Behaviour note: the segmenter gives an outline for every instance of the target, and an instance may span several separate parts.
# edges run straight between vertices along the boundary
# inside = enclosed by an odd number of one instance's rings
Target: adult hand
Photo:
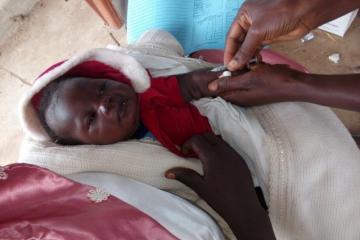
[[[168,170],[164,175],[168,178],[178,180],[194,190],[201,197],[227,221],[234,233],[238,239],[275,239],[269,219],[265,211],[261,206],[255,192],[250,173],[242,157],[225,142],[211,133],[192,137],[186,142],[183,148],[184,153],[191,151],[195,152],[203,164],[203,176],[193,170],[184,168],[175,168]]]
[[[327,106],[347,109],[356,111],[360,111],[360,74],[330,75],[308,74],[291,69],[286,65],[275,65],[259,64],[251,71],[238,75],[219,79],[209,84],[209,89],[229,102],[239,105],[246,106],[261,105],[271,103],[289,101],[294,101],[309,102]]]
[[[300,79],[306,74],[301,72],[291,69],[286,65],[274,65],[260,64],[254,69],[243,74],[231,77],[227,77],[221,78],[209,84],[209,89],[217,93],[226,100],[232,103],[245,106],[260,105],[270,103],[286,101],[293,101],[302,100],[303,95],[302,91],[304,83]]]
[[[230,70],[235,70],[243,68],[248,61],[254,56],[258,48],[263,44],[267,44],[275,41],[295,39],[301,37],[311,30],[315,26],[306,26],[302,20],[302,16],[303,10],[299,0],[283,0],[279,1],[269,0],[247,0],[241,7],[236,17],[231,26],[227,36],[224,58],[224,63],[227,64]],[[307,1],[301,1],[306,3],[308,5]]]
[[[335,0],[314,0],[310,1],[298,0],[247,0],[241,7],[229,30],[227,37],[224,58],[224,63],[228,65],[229,70],[235,70],[243,68],[248,61],[254,56],[261,44],[267,44],[275,41],[279,41],[295,39],[301,37],[311,30],[326,22],[344,14],[360,6],[359,0],[345,0],[341,1]]]

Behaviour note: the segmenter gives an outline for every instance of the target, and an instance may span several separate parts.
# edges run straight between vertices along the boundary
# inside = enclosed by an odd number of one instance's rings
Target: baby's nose
[[[101,101],[98,107],[98,110],[100,114],[107,116],[110,114],[111,106],[110,107],[111,103],[111,97],[107,96],[105,96]]]
[[[108,109],[106,108],[107,107],[101,104],[99,107],[99,111],[103,114],[107,114],[108,113]]]

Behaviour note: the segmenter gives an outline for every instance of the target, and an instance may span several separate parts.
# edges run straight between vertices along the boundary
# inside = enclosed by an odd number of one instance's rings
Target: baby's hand
[[[211,69],[204,69],[176,76],[177,78],[181,93],[185,101],[189,101],[199,99],[205,97],[213,97],[219,94],[215,91],[210,91],[208,87],[209,83],[219,78],[222,72],[212,72]]]
[[[211,69],[202,69],[196,71],[176,76],[177,78],[181,93],[185,101],[190,101],[199,99],[205,97],[214,97],[219,96],[223,89],[219,89],[219,91],[215,90],[209,88],[209,84],[220,78],[224,73],[224,72],[228,73],[228,71],[211,71]],[[233,72],[231,72],[231,76],[237,76],[243,74],[249,70],[244,69],[244,70]]]

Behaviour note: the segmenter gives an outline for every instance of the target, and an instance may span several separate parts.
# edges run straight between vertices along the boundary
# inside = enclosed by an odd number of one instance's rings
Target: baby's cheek
[[[129,137],[135,133],[138,127],[140,122],[140,118],[139,109],[135,107],[134,107],[131,112],[132,113],[128,114],[126,121],[126,126],[125,126],[127,130],[127,137]]]

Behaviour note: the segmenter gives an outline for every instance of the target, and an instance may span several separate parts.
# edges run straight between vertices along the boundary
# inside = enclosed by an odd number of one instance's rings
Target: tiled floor
[[[76,0],[63,0],[51,1],[41,0],[30,13],[15,20],[22,21],[18,31],[0,47],[0,124],[1,128],[0,149],[0,165],[16,161],[23,134],[18,123],[16,114],[19,97],[30,87],[25,83],[32,83],[38,74],[48,66],[58,61],[90,48],[101,47],[115,43],[109,34],[109,30],[84,1]],[[316,37],[313,41],[303,44],[299,40],[290,42],[272,45],[272,48],[287,55],[308,67],[309,71],[320,73],[342,73],[359,72],[360,66],[360,51],[359,47],[360,37],[360,21],[359,16],[352,28],[344,39],[332,36],[320,31],[315,32]],[[343,119],[354,131],[360,133],[360,115],[346,112]],[[334,65],[327,60],[327,55],[333,52],[341,52],[342,60],[340,64]],[[113,31],[119,43],[125,44],[124,29]]]

